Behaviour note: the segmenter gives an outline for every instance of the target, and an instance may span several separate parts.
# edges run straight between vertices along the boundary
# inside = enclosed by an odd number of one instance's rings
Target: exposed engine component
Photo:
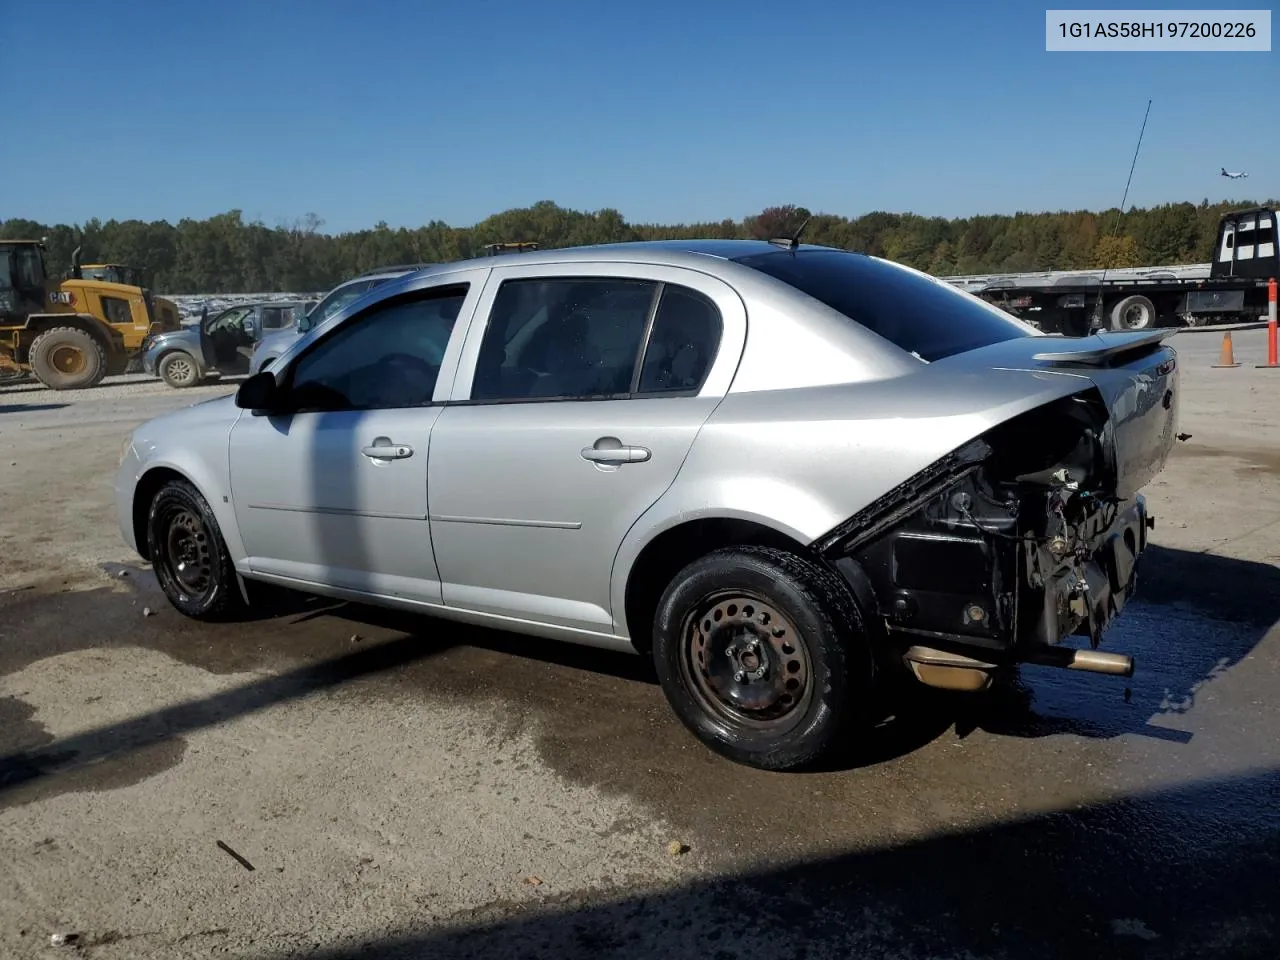
[[[1095,391],[1087,391],[1018,416],[971,443],[853,519],[826,541],[826,554],[882,616],[887,630],[914,644],[954,643],[989,650],[996,661],[1029,659],[1071,635],[1087,636],[1094,648],[1131,590],[1134,564],[1147,521],[1141,498],[1127,502],[1116,499],[1114,444],[1104,402]]]

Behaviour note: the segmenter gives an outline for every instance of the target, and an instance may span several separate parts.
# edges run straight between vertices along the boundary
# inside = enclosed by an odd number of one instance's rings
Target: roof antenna
[[[809,216],[804,219],[793,235],[787,238],[780,238],[770,239],[768,243],[783,246],[792,251],[796,250],[799,245],[801,235],[813,217]]]
[[[1150,111],[1152,100],[1149,99],[1143,121],[1121,204],[1116,217],[1112,232],[1113,238],[1118,232],[1120,218],[1123,214],[1132,179]],[[1104,264],[1094,315],[1094,320],[1101,321],[1104,288],[1108,266]]]

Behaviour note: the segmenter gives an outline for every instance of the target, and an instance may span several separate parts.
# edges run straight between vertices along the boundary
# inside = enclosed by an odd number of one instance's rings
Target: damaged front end
[[[1103,633],[1133,593],[1137,561],[1152,523],[1140,494],[1118,495],[1125,485],[1118,469],[1114,426],[1103,396],[1095,387],[1033,409],[991,429],[895,489],[813,544],[844,577],[867,610],[876,610],[895,657],[900,656],[922,683],[951,689],[982,690],[998,668],[1026,661],[1124,675],[1132,674],[1133,662],[1125,655],[1097,652]],[[1071,636],[1087,637],[1088,649],[1062,645]]]

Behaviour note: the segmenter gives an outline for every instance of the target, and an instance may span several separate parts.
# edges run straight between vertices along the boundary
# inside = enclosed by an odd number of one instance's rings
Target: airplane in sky
[[[1248,177],[1248,172],[1241,172],[1233,173],[1226,171],[1225,167],[1221,169],[1221,175],[1231,179],[1239,179]]]

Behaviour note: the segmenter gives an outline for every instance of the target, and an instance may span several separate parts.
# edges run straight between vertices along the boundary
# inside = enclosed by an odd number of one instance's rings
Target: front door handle
[[[602,437],[593,446],[584,448],[580,451],[580,455],[586,460],[597,463],[614,464],[644,462],[651,458],[651,451],[645,447],[623,445],[619,439],[614,437]]]
[[[404,459],[412,456],[413,452],[412,447],[404,444],[396,444],[386,437],[377,437],[372,444],[361,449],[361,453],[370,459],[381,460]]]

